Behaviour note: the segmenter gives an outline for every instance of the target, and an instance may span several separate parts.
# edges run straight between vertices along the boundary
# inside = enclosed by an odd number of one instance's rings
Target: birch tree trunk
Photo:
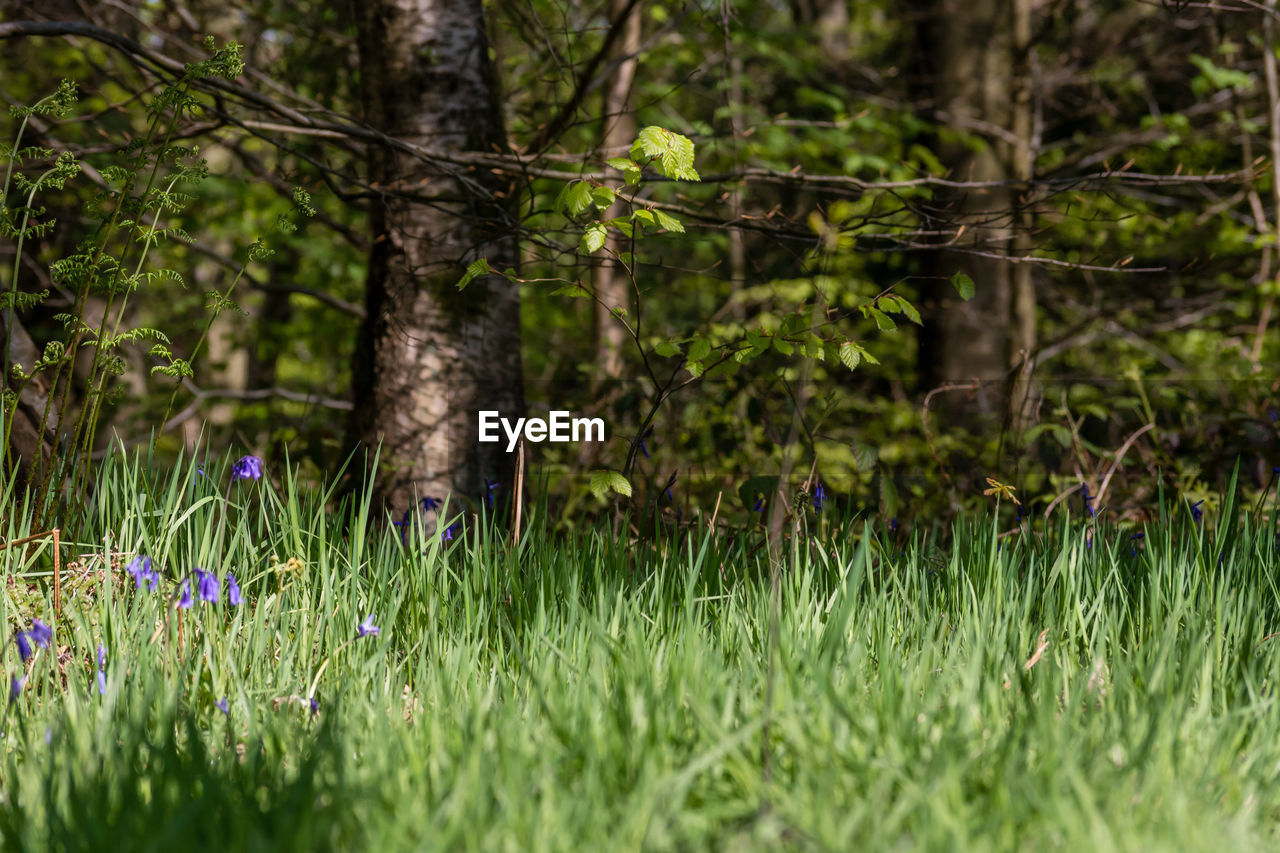
[[[503,188],[488,174],[383,146],[371,147],[369,177],[379,192],[369,210],[373,236],[366,291],[367,314],[356,347],[352,436],[371,451],[380,444],[382,458],[374,492],[398,512],[424,497],[481,497],[488,479],[510,489],[513,461],[502,443],[477,442],[477,411],[490,408],[512,418],[523,415],[518,286],[496,276],[480,277],[460,292],[456,285],[469,262],[483,256],[498,270],[516,266],[517,253]],[[506,149],[498,96],[480,0],[371,0],[357,5],[362,80],[369,124],[400,141],[436,152]]]

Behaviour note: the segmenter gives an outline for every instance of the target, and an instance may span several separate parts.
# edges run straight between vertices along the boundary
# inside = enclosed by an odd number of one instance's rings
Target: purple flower
[[[106,649],[102,644],[98,644],[97,649],[97,659],[98,665],[97,676],[98,690],[100,695],[105,694],[106,690],[105,661],[106,663]]]
[[[180,586],[181,595],[177,605],[181,609],[191,609],[193,602],[191,593],[189,580],[183,580]]]
[[[219,597],[221,589],[221,582],[213,572],[207,572],[197,569],[197,590],[200,600],[207,603],[216,603]]]
[[[1082,483],[1081,488],[1082,496],[1082,500],[1085,508],[1091,517],[1096,517],[1097,514],[1095,508],[1091,505],[1094,498],[1090,493],[1087,483]]]
[[[826,498],[826,491],[820,481],[815,486],[813,497],[813,504],[816,512],[821,512]]]
[[[312,716],[318,715],[319,709],[319,704],[318,699],[314,697],[309,697],[309,703]]]
[[[445,528],[441,535],[441,542],[453,541],[455,533],[461,530],[461,521],[452,524]]]
[[[640,448],[645,458],[650,458],[650,454],[645,443],[645,439],[652,435],[653,431],[653,427],[651,426],[644,432],[640,438],[639,443]]]
[[[52,640],[53,634],[51,627],[38,619],[34,619],[29,634],[30,636],[41,649],[47,647]]]
[[[18,676],[11,679],[10,701],[11,705],[18,697],[24,688],[26,680],[26,676]]]
[[[229,572],[227,576],[228,596],[228,601],[231,606],[239,606],[243,603],[243,599],[240,588],[233,574]]]
[[[137,589],[141,589],[145,583],[151,591],[155,591],[158,583],[158,575],[152,566],[152,561],[150,557],[145,555],[138,555],[125,568],[135,580]]]
[[[757,497],[753,505],[752,510],[756,512],[763,512],[765,508],[765,502],[763,497]]]
[[[486,496],[487,507],[491,510],[494,506],[493,493],[496,488],[500,485],[498,481],[491,481],[485,478]]]
[[[375,636],[380,635],[380,628],[373,624],[373,614],[369,614],[363,622],[359,624],[357,631],[358,637]]]
[[[1200,504],[1204,503],[1204,499],[1197,501],[1191,505],[1190,510],[1194,521],[1199,522],[1203,516],[1203,512],[1200,508]]]
[[[431,497],[425,497],[421,499],[420,504],[424,511],[437,511],[442,506],[442,502],[435,498]]]
[[[30,659],[32,651],[28,635],[25,631],[21,631],[16,634],[15,641],[21,658],[24,663]]]
[[[225,715],[229,715],[229,705],[227,699],[223,698],[215,701],[214,706]]]
[[[246,455],[238,460],[232,467],[231,476],[232,482],[247,479],[259,480],[262,475],[263,460],[259,457],[252,455]]]

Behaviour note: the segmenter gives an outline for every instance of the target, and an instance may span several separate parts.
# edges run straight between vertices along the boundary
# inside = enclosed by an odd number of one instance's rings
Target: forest
[[[1271,848],[1280,832],[1280,645],[1280,331],[1280,6],[1272,0],[270,0],[0,0],[0,376],[0,545],[9,701],[0,724],[0,844],[11,849],[196,846],[202,849],[1036,849]]]

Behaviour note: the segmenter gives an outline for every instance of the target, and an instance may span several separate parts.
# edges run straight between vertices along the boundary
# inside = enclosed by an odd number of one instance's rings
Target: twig
[[[1155,423],[1148,423],[1131,434],[1117,451],[1110,467],[1100,483],[1098,491],[1095,497],[1098,505],[1101,505],[1102,499],[1108,487],[1109,482],[1126,452],[1139,437],[1155,427]]]

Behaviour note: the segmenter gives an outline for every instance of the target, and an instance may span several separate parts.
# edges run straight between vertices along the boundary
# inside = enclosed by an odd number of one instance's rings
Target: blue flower
[[[441,501],[432,497],[425,497],[420,500],[420,505],[424,511],[437,511],[442,505]]]
[[[493,509],[494,504],[493,495],[494,490],[500,486],[499,482],[495,480],[491,481],[485,478],[486,494],[485,498],[489,509]]]
[[[21,631],[16,634],[15,641],[21,658],[24,663],[30,659],[32,652],[29,640],[26,632]]]
[[[243,599],[240,588],[233,574],[229,572],[227,576],[228,596],[228,601],[231,606],[241,606]]]
[[[158,575],[152,566],[152,561],[150,557],[145,555],[138,555],[125,568],[135,580],[137,589],[141,589],[145,583],[151,591],[155,590],[158,583]]]
[[[18,697],[24,688],[26,680],[26,676],[18,676],[11,679],[10,701],[11,705]]]
[[[763,512],[765,508],[765,502],[763,498],[758,496],[755,500],[752,509],[756,512]]]
[[[819,480],[815,487],[813,495],[813,504],[816,512],[821,512],[826,498],[826,491]]]
[[[196,569],[198,597],[203,601],[209,603],[216,603],[219,597],[221,589],[221,582],[214,573]]]
[[[461,531],[461,522],[459,521],[450,525],[444,529],[441,535],[441,542],[453,541],[455,533]]]
[[[1202,519],[1203,512],[1200,508],[1200,504],[1204,503],[1204,499],[1197,501],[1191,505],[1190,509],[1193,519],[1193,521],[1198,522]]]
[[[214,706],[225,715],[229,715],[229,706],[227,698],[216,700]]]
[[[33,619],[32,626],[29,633],[31,637],[40,648],[46,648],[52,640],[53,636],[53,632],[51,627],[38,619]]]
[[[369,614],[363,622],[359,624],[357,629],[358,637],[375,636],[380,635],[380,628],[373,624],[373,614]]]
[[[665,485],[663,494],[670,501],[675,502],[671,490],[671,488],[676,484],[678,473],[678,468],[671,476]]]
[[[309,701],[310,709],[312,716],[318,715],[319,709],[319,704],[318,699],[313,696],[309,697]]]
[[[1131,544],[1131,556],[1136,556],[1136,541],[1145,538],[1145,532],[1139,532],[1130,536],[1129,540]]]
[[[639,440],[639,446],[645,458],[650,458],[650,454],[646,445],[645,439],[652,435],[653,431],[653,427],[651,426],[642,434]]]
[[[234,463],[231,472],[231,478],[233,482],[240,480],[248,479],[259,480],[262,475],[263,459],[254,455],[246,455]]]
[[[106,693],[106,678],[105,673],[106,649],[102,644],[98,644],[97,649],[97,659],[98,665],[97,676],[98,690],[100,695]]]
[[[180,586],[181,595],[177,605],[179,609],[191,609],[193,602],[191,593],[189,580],[183,580]]]
[[[1083,504],[1091,517],[1096,517],[1096,511],[1092,504],[1094,498],[1090,493],[1087,483],[1082,483],[1081,488]]]
[[[406,542],[406,533],[410,525],[411,517],[413,511],[412,507],[405,511],[400,521],[393,522],[394,527],[399,528],[402,544],[403,546]]]

